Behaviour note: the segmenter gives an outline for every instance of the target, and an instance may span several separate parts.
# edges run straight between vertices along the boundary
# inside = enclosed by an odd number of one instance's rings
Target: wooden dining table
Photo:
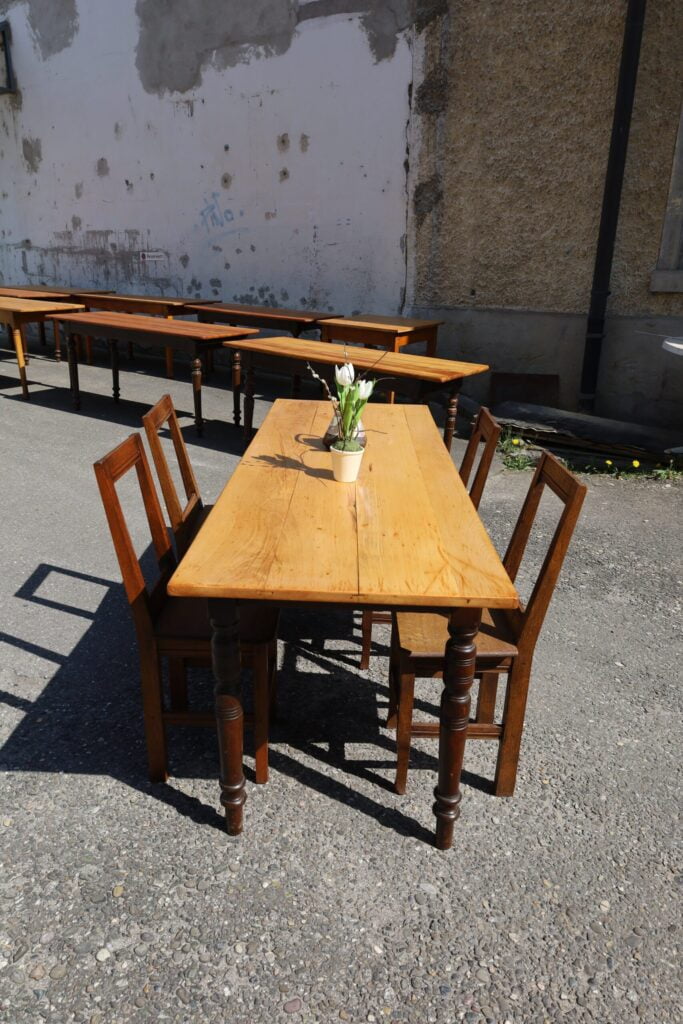
[[[0,297],[12,297],[23,298],[31,300],[68,302],[73,301],[75,294],[82,295],[84,304],[86,300],[94,295],[107,294],[107,290],[75,290],[58,286],[24,285],[26,286],[0,286]],[[61,346],[58,323],[54,321],[55,358],[59,361],[61,357]],[[42,345],[46,345],[45,324],[41,320],[39,324],[40,332],[40,340]]]
[[[186,314],[187,300],[175,296],[147,295],[120,293],[84,293],[76,293],[77,301],[82,301],[87,311],[95,309],[115,313],[127,313],[162,317],[169,319]],[[174,379],[174,347],[168,346],[164,349],[167,378]],[[92,363],[92,339],[86,336],[85,346],[87,363]],[[194,307],[210,301],[194,299],[192,303]],[[132,342],[128,353],[132,356]]]
[[[331,457],[321,442],[330,420],[329,402],[277,400],[167,586],[171,596],[207,599],[211,625],[216,719],[219,743],[221,802],[225,810],[227,831],[233,836],[242,832],[245,783],[243,768],[243,713],[240,676],[239,637],[240,607],[253,603],[281,607],[334,607],[406,610],[441,610],[449,619],[441,705],[438,779],[435,791],[436,844],[441,850],[450,847],[461,801],[460,780],[468,725],[478,629],[483,608],[517,608],[519,598],[444,446],[428,409],[423,406],[369,404],[362,415],[368,441],[357,482],[342,485],[332,478]]]
[[[83,310],[83,305],[65,302],[52,298],[23,298],[15,295],[7,296],[0,295],[0,324],[5,324],[10,332],[16,355],[22,391],[22,397],[26,400],[30,399],[26,369],[28,354],[24,330],[25,326],[30,323],[44,324],[46,319],[58,311],[70,311],[77,312]]]
[[[221,325],[199,324],[193,321],[159,318],[151,316],[106,311],[68,312],[61,310],[50,318],[62,322],[67,336],[70,384],[74,408],[80,409],[80,394],[78,365],[76,350],[78,338],[82,336],[102,337],[108,342],[112,375],[112,389],[114,401],[118,402],[120,396],[118,343],[137,344],[143,347],[164,347],[187,354],[191,359],[195,422],[198,435],[203,435],[203,424],[201,391],[204,360],[213,350],[222,348],[227,340],[246,337],[257,333],[250,328],[233,328]]]
[[[322,375],[351,358],[356,370],[371,378],[392,381],[389,397],[393,402],[394,392],[408,389],[420,401],[425,401],[437,391],[445,389],[450,393],[444,429],[444,442],[450,451],[456,424],[458,396],[465,379],[488,371],[488,365],[471,363],[389,351],[379,352],[357,347],[350,353],[344,346],[312,340],[289,337],[258,337],[249,339],[243,344],[237,339],[225,342],[225,347],[233,349],[233,418],[235,425],[239,425],[241,416],[241,370],[246,369],[244,387],[244,434],[247,441],[251,438],[254,407],[254,368],[265,358],[267,367],[274,369],[293,363],[303,368],[310,366]],[[294,394],[298,397],[299,373],[294,378]]]

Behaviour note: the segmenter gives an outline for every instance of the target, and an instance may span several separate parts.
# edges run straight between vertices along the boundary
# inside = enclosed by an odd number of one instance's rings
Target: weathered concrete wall
[[[626,0],[548,4],[517,0],[494,4],[468,0],[453,0],[444,15],[428,27],[417,55],[423,74],[416,83],[409,186],[411,198],[408,300],[414,311],[436,311],[448,323],[443,332],[449,351],[478,355],[502,372],[559,372],[561,399],[568,408],[576,405],[624,22]],[[648,7],[608,313],[680,316],[657,324],[660,330],[683,334],[683,296],[652,295],[649,290],[650,273],[656,264],[680,108],[683,77],[683,5],[677,0],[663,0]],[[651,357],[657,338],[642,345],[645,320],[624,320],[608,327],[598,395],[597,412],[683,427],[683,392],[680,374],[669,359]],[[485,380],[474,386],[485,399]]]
[[[405,287],[406,142],[412,63],[408,40],[415,14],[408,3],[260,0],[246,4],[231,0],[119,0],[115,5],[83,0],[33,0],[29,3],[0,2],[0,10],[10,17],[19,97],[0,97],[0,280],[66,283],[319,307],[347,312],[363,308],[397,312]],[[159,259],[142,261],[140,252],[153,252]]]

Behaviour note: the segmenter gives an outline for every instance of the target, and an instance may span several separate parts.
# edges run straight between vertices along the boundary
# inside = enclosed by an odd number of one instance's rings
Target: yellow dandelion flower
[[[640,461],[636,459],[632,461],[632,466],[635,468],[639,468],[640,466]]]
[[[612,460],[606,458],[605,463],[608,466],[612,466],[613,464]]]
[[[519,438],[516,438],[512,439],[512,444],[515,446],[517,446],[521,444],[521,440]]]

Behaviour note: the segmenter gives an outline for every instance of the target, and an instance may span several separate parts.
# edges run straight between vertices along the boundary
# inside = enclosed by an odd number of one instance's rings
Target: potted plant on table
[[[335,366],[336,398],[331,392],[326,382],[309,366],[311,373],[322,383],[334,409],[334,419],[336,435],[330,446],[334,479],[340,482],[353,482],[357,479],[364,451],[364,445],[361,441],[362,428],[360,424],[361,414],[373,392],[375,382],[356,377],[353,365],[347,361],[341,367]]]

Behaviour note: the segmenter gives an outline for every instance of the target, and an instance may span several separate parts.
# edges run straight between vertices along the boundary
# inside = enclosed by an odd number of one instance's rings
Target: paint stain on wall
[[[76,199],[80,199],[83,194],[83,182],[79,182],[74,184],[74,191]]]
[[[289,172],[287,168],[282,168],[279,173],[279,177],[280,183],[289,179]]]
[[[183,268],[187,268],[190,261],[190,258],[188,254],[184,254],[179,257],[179,261],[183,267]]]
[[[81,227],[82,222],[80,217],[74,215],[71,219],[72,226],[73,232],[78,231]]]
[[[78,29],[78,19],[76,0],[28,0],[28,22],[34,42],[44,61],[63,50],[71,44]],[[15,0],[0,0],[0,16],[5,14],[15,5]]]
[[[447,0],[285,0],[193,0],[191,18],[186,16],[186,0],[136,0],[136,11],[140,28],[136,57],[136,64],[142,85],[149,93],[187,92],[201,84],[203,70],[209,66],[221,70],[254,58],[266,58],[282,54],[291,46],[298,25],[306,21],[322,19],[339,14],[358,15],[376,63],[394,56],[399,34],[415,24],[419,31],[449,8]]]
[[[280,152],[285,152],[289,149],[290,143],[289,135],[286,132],[278,136],[277,141],[277,147]]]
[[[232,175],[226,172],[222,175],[221,180],[221,184],[224,189],[228,189],[231,187],[233,179]]]
[[[299,141],[300,151],[305,154],[308,150],[310,141],[310,137],[306,133],[302,133]]]
[[[100,157],[96,164],[96,170],[99,177],[104,177],[109,175],[109,167],[107,159],[104,157]]]
[[[31,172],[36,173],[42,160],[42,144],[40,139],[36,139],[25,137],[22,140],[22,154],[27,167]]]

